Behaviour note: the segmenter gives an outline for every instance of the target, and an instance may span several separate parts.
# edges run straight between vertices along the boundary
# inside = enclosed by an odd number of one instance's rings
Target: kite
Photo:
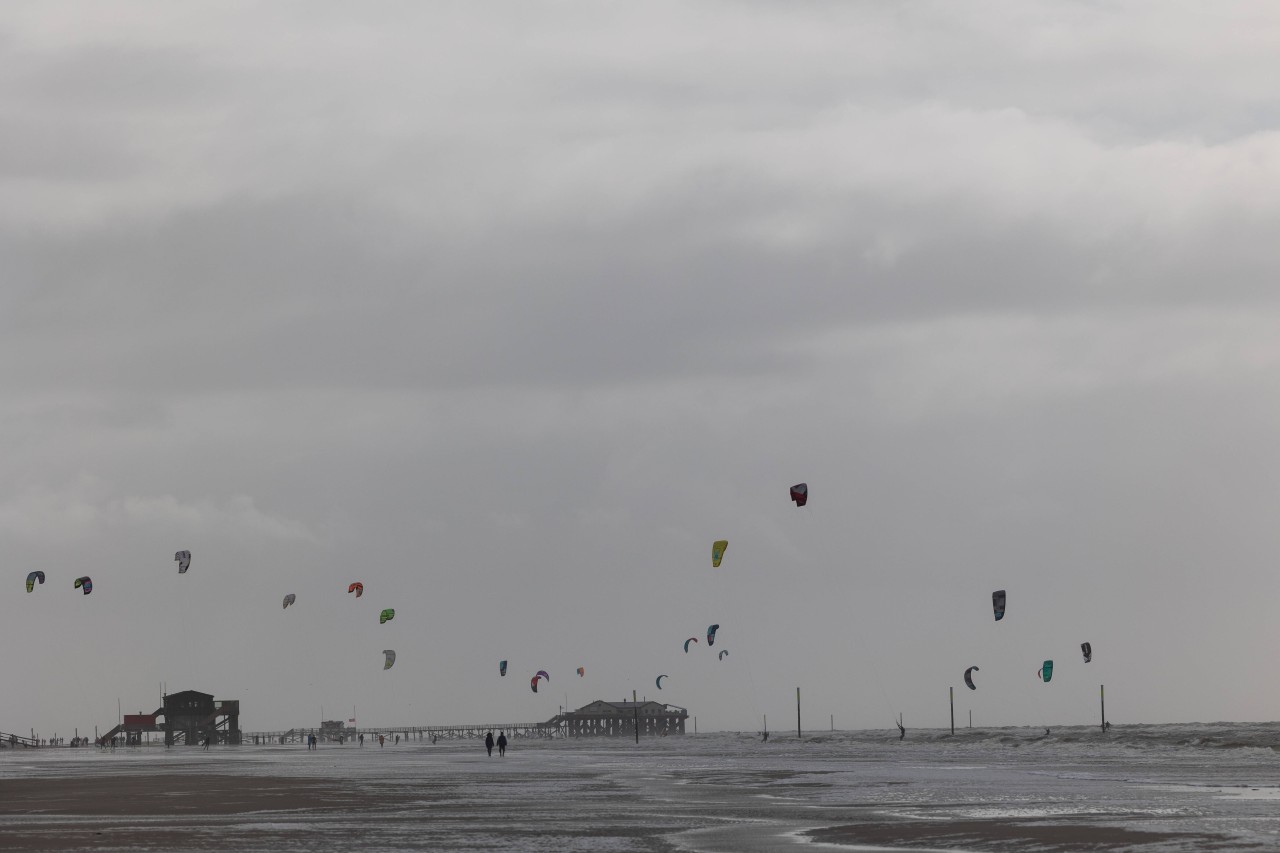
[[[728,540],[718,540],[713,543],[712,552],[712,563],[713,567],[720,567],[724,554],[727,549],[728,544]]]
[[[707,642],[708,646],[714,645],[716,633],[720,627],[719,624],[711,624],[707,630]]]
[[[1091,644],[1088,642],[1081,643],[1081,649],[1083,657],[1085,663],[1091,662],[1092,654]]]
[[[384,624],[389,621],[395,618],[395,610],[389,608],[381,611],[380,616],[380,624]]]
[[[532,692],[537,693],[538,689],[538,676],[536,675],[531,678],[531,688]]]
[[[504,677],[507,673],[507,660],[501,660],[499,664],[499,668],[500,676]]]
[[[384,665],[384,671],[391,668],[394,664],[396,659],[396,652],[393,650],[387,649],[389,650],[382,650],[385,656]]]
[[[1005,616],[1006,602],[1006,590],[996,590],[992,595],[993,608],[995,621],[999,621]]]
[[[1051,680],[1053,671],[1053,660],[1045,660],[1038,674],[1042,681],[1047,683]]]
[[[290,593],[285,595],[283,601],[283,608],[286,609],[291,605],[295,604],[296,597],[294,593]]]
[[[662,683],[661,685],[662,680],[669,677],[665,674],[658,676],[655,682],[658,689],[662,689]]]
[[[89,595],[92,591],[93,587],[91,579],[86,575],[75,580],[74,585],[75,588],[81,588],[84,595]]]
[[[719,654],[718,659],[723,660],[723,658],[729,654],[729,652],[726,648],[726,650],[722,650]]]
[[[584,677],[585,675],[585,668],[581,666],[577,668],[577,673],[580,677]]]
[[[698,641],[696,637],[691,637],[684,642],[684,651],[687,655],[689,648],[689,643],[697,643]]]
[[[191,553],[188,549],[175,552],[175,561],[179,563],[178,570],[180,574],[185,573],[189,568],[191,560]]]
[[[800,483],[790,487],[790,499],[795,502],[797,507],[804,507],[807,502],[807,483]]]
[[[27,593],[31,593],[34,589],[35,583],[38,581],[42,586],[45,582],[45,576],[44,572],[36,570],[29,573],[25,583]]]
[[[549,682],[550,678],[548,672],[540,670],[536,673],[537,677],[541,677]]]
[[[349,585],[348,594],[354,592],[357,598],[361,597],[364,590],[364,586],[362,582],[354,582]]]
[[[971,666],[964,672],[964,680],[967,687],[972,690],[976,690],[976,687],[972,679],[972,672],[979,671],[979,667],[975,666]]]

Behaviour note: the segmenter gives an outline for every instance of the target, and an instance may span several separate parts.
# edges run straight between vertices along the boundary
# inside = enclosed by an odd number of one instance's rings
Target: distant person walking
[[[358,735],[358,739],[359,747],[363,747],[364,740],[364,736],[362,732]]]
[[[385,746],[385,736],[380,733],[378,737],[380,748]]]
[[[395,744],[398,745],[400,741],[400,736],[396,734],[395,739]]]
[[[208,734],[206,734],[203,743],[203,750],[208,751],[209,749],[211,738]]]
[[[484,743],[489,757],[491,757],[494,745],[494,740],[491,730],[486,735]]]
[[[508,742],[504,732],[500,732],[497,742],[499,750],[500,757],[505,757],[505,751]]]

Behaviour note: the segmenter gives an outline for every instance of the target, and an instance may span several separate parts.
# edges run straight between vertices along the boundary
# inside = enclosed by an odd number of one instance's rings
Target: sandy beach
[[[1050,822],[988,819],[950,822],[940,824],[870,823],[823,828],[805,833],[813,841],[857,847],[881,847],[894,849],[939,848],[950,850],[986,850],[1007,849],[1055,851],[1180,848],[1206,849],[1231,847],[1229,838],[1223,835],[1150,831],[1145,829],[1055,821]]]
[[[153,774],[116,773],[78,777],[43,778],[0,781],[0,848],[11,850],[141,849],[205,849],[201,839],[226,824],[226,818],[255,813],[275,813],[298,815],[349,806],[352,794],[331,783],[307,779],[249,776],[207,776],[163,771]]]
[[[778,735],[766,745],[749,735],[703,735],[633,743],[621,741],[517,741],[507,759],[488,758],[476,741],[375,748],[334,745],[311,753],[299,747],[197,749],[7,750],[0,752],[0,848],[13,851],[88,850],[240,851],[351,850],[757,851],[795,849],[817,843],[850,849],[997,851],[1278,849],[1280,780],[1271,749],[1109,742],[1085,734],[1056,741],[1008,730],[986,739],[939,738],[901,744],[876,734],[838,733],[799,740]]]

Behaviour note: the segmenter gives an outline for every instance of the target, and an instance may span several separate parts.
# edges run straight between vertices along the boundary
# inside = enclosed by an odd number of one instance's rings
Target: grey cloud
[[[0,725],[86,727],[150,698],[161,681],[245,700],[251,728],[285,728],[358,701],[362,720],[380,724],[550,717],[560,704],[651,690],[657,670],[707,728],[755,729],[762,713],[788,715],[797,683],[846,726],[887,726],[893,713],[941,726],[944,688],[975,662],[984,668],[974,716],[995,723],[1090,721],[1099,680],[1131,719],[1260,718],[1276,700],[1254,677],[1270,646],[1274,540],[1275,322],[1276,131],[1265,82],[1277,18],[1255,7],[907,3],[889,7],[820,3],[477,8],[473,5],[82,7],[76,16],[30,7],[0,11],[2,126],[14,132],[0,156],[0,390],[0,541],[14,573],[0,598],[0,626],[45,645],[16,664],[0,701]],[[715,620],[733,657],[711,670],[679,645]],[[1065,661],[1053,688],[1029,681],[1045,656]],[[1009,622],[990,621],[990,590],[1010,589]],[[50,571],[50,584],[27,597],[17,583],[31,567]],[[520,678],[553,668],[553,690],[533,697]],[[1064,665],[1087,638],[1096,650],[1089,669]],[[810,507],[791,507],[786,487],[808,480]],[[712,539],[732,542],[722,570],[709,568]],[[71,596],[77,573],[95,576],[94,596]],[[178,578],[171,554],[192,549],[192,571]],[[381,649],[395,646],[395,683],[381,671]],[[399,613],[388,626],[366,617],[389,602]],[[1213,692],[1187,695],[1192,677],[1215,678]],[[358,604],[344,590],[358,578],[368,591]]]

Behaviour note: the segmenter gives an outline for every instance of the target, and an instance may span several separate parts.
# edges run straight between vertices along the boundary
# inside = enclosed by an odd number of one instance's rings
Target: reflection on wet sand
[[[313,751],[287,747],[249,748],[0,751],[0,848],[9,851],[89,850],[349,850],[764,851],[821,843],[853,849],[1042,850],[1114,849],[1162,851],[1268,847],[1280,833],[1280,819],[1269,806],[1280,781],[1273,750],[1259,746],[1280,730],[1187,732],[1184,727],[1149,727],[1113,736],[1062,726],[1051,739],[1031,730],[1009,729],[951,737],[920,730],[900,744],[896,732],[833,733],[800,740],[779,736],[765,744],[753,735],[718,734],[631,741],[620,740],[516,741],[504,762],[490,761],[476,743],[414,744],[370,750],[349,744]]]

